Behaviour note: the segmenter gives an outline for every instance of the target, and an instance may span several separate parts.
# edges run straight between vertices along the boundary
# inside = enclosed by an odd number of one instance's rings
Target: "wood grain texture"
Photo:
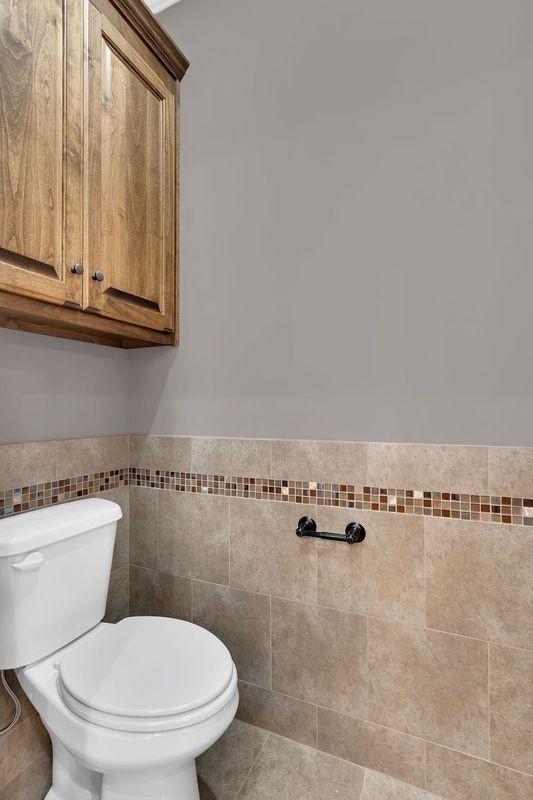
[[[72,339],[125,348],[132,348],[167,345],[174,345],[174,334],[155,331],[106,318],[92,313],[74,308],[57,306],[47,302],[21,296],[0,290],[0,326],[63,338]]]
[[[142,0],[110,0],[113,4],[128,21],[138,34],[160,59],[174,79],[181,80],[184,76],[189,66],[189,62],[185,56],[148,8]]]
[[[99,270],[105,275],[102,282],[92,281],[89,287],[89,307],[106,316],[158,330],[174,330],[175,215],[174,149],[175,145],[174,96],[137,50],[114,26],[106,16],[91,3],[89,7],[89,180],[88,193],[89,225],[88,238],[90,275]]]
[[[55,302],[63,302],[66,296],[63,259],[64,100],[64,71],[63,40],[65,32],[65,14],[61,0],[19,0],[15,2],[0,0],[0,163],[0,284],[30,294],[48,296]]]

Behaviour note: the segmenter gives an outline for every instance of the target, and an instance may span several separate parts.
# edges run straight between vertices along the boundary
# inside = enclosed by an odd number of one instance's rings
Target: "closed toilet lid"
[[[62,685],[73,698],[90,708],[110,714],[127,717],[156,717],[179,714],[195,709],[215,699],[230,685],[234,671],[233,663],[227,648],[212,634],[199,626],[179,620],[155,617],[130,617],[114,625],[105,626],[62,658],[59,668]]]

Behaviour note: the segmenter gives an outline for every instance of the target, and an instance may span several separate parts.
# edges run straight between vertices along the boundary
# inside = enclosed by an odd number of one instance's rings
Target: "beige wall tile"
[[[190,437],[143,435],[131,435],[129,439],[130,451],[130,466],[148,469],[161,469],[165,470],[189,472],[191,461],[191,442]]]
[[[46,794],[51,785],[52,778],[51,761],[50,755],[46,755],[37,759],[26,769],[4,787],[0,792],[0,800],[42,800]]]
[[[348,763],[289,740],[272,734],[266,742],[239,795],[239,800],[279,800],[283,799],[298,800],[359,800],[364,780],[364,770],[353,764]]]
[[[129,436],[107,436],[64,440],[58,443],[58,471],[59,477],[69,477],[128,467],[129,463]]]
[[[0,491],[50,481],[62,476],[58,475],[58,461],[59,455],[57,441],[6,445],[0,445]]]
[[[318,748],[339,757],[394,776],[401,780],[414,785],[424,787],[425,783],[425,742],[421,739],[363,720],[354,718],[323,708],[318,708]]]
[[[275,691],[305,700],[355,716],[366,717],[367,709],[367,643],[366,618],[345,612],[272,598],[272,687]]]
[[[230,507],[231,515],[231,584],[236,587],[262,593],[277,595],[308,602],[315,602],[317,589],[316,572],[316,540],[298,538],[295,533],[300,516],[312,513],[312,508],[308,506],[270,501],[258,501],[232,498]]]
[[[165,616],[190,621],[192,616],[192,591],[190,578],[180,576],[169,572],[157,571],[132,565],[130,569],[130,605],[129,612],[131,616],[144,615]]]
[[[496,495],[509,495],[517,497],[533,498],[533,448],[523,447],[488,447],[489,493]]]
[[[424,531],[422,518],[411,516],[374,513],[350,509],[328,509],[318,508],[317,521],[320,529],[343,533],[348,522],[356,520],[365,526],[367,537],[362,543],[348,547],[332,542],[318,541],[318,600],[319,604],[396,620],[421,627],[425,624],[424,555]]]
[[[50,738],[39,717],[35,716],[23,722],[5,735],[6,741],[7,763],[7,783],[13,780],[37,759],[49,753],[51,748]]]
[[[369,717],[372,721],[453,747],[472,754],[488,757],[489,743],[488,720],[488,645],[484,642],[429,630],[422,630],[369,618],[368,641],[369,694]]]
[[[444,630],[506,644],[533,648],[533,536],[528,527],[443,520],[427,518],[425,522],[426,538],[427,600],[427,627]]]
[[[310,703],[300,700],[254,685],[239,681],[240,702],[237,717],[246,722],[266,729],[280,735],[310,746],[316,746],[317,707]]]
[[[113,556],[112,569],[117,569],[128,564],[130,559],[129,554],[130,500],[130,489],[126,486],[122,486],[94,495],[102,499],[107,499],[120,505],[123,516],[118,522]]]
[[[449,490],[486,493],[488,488],[488,459],[486,447],[419,444],[404,444],[372,443],[368,446],[368,484],[390,488],[407,488],[438,491]]]
[[[7,765],[6,744],[6,740],[4,735],[0,739],[0,790],[4,787],[7,781]]]
[[[241,679],[267,688],[271,685],[270,662],[270,600],[268,596],[198,581],[193,581],[193,622],[209,630],[225,643],[236,665],[238,674]]]
[[[18,726],[25,720],[37,715],[37,711],[28,699],[19,682],[13,670],[8,670],[6,673],[6,678],[11,688],[17,696],[21,704],[21,714],[17,723]],[[0,728],[6,727],[13,717],[13,703],[3,688],[0,692]],[[0,739],[5,739],[5,737],[0,737]]]
[[[258,755],[268,736],[266,732],[252,727],[238,720],[233,722],[226,732],[208,751],[197,759],[197,769],[199,777],[204,782],[214,800],[235,800],[241,786]]]
[[[157,568],[157,515],[158,491],[154,489],[130,486],[130,506],[131,510],[130,531],[130,563],[153,569]]]
[[[104,621],[109,622],[116,622],[129,615],[129,568],[127,565],[111,572],[106,613]]]
[[[158,501],[158,564],[161,569],[185,576],[225,584],[229,584],[229,498],[211,495],[178,493],[160,489]]]
[[[490,672],[491,760],[523,772],[533,773],[533,651],[491,645],[489,658]]]
[[[363,443],[328,441],[284,440],[274,440],[272,444],[272,477],[279,479],[284,479],[338,483],[362,484],[366,482],[367,466],[367,445]]]
[[[386,775],[367,770],[365,778],[364,789],[362,795],[362,800],[440,800],[440,798],[423,790],[398,781]]]
[[[197,473],[223,474],[227,476],[270,477],[270,441],[265,439],[248,439],[201,437],[193,437],[191,441],[191,471]]]
[[[427,743],[427,789],[449,800],[530,800],[533,796],[533,775],[526,775],[480,759],[471,757],[465,754],[429,743]]]

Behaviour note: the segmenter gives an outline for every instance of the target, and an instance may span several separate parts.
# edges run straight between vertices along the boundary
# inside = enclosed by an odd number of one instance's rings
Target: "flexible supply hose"
[[[19,699],[10,687],[7,681],[3,669],[0,673],[0,681],[3,686],[13,701],[15,708],[15,713],[11,722],[5,727],[0,730],[0,735],[6,734],[8,732],[16,725],[21,713],[21,705]]]

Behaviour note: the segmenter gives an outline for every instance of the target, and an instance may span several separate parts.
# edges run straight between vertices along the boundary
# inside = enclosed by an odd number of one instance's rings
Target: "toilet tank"
[[[61,648],[96,625],[104,617],[117,523],[123,514],[119,505],[104,499],[85,499],[69,503],[32,511],[0,521],[0,669],[14,668],[31,664]]]

